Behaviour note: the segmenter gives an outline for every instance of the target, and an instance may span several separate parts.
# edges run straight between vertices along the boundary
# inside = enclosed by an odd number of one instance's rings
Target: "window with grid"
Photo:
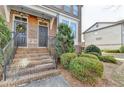
[[[64,11],[69,12],[69,14],[71,10],[71,6],[69,5],[65,5],[64,7]]]
[[[73,8],[73,14],[76,16],[78,16],[78,5],[74,5]]]

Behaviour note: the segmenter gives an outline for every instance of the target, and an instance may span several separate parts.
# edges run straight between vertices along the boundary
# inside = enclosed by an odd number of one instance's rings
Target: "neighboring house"
[[[23,33],[18,33],[20,34],[19,36],[18,43],[19,47],[30,48],[48,48],[49,46],[49,38],[51,37],[55,37],[57,32],[57,27],[60,23],[64,23],[69,25],[71,28],[75,37],[74,38],[74,43],[77,50],[79,50],[81,45],[81,10],[82,6],[80,5],[7,5],[5,6],[0,6],[0,14],[5,17],[7,22],[8,22],[8,26],[9,26],[12,32],[16,32],[17,27],[21,24],[23,23],[26,31]]]
[[[120,20],[122,21],[112,22],[97,22],[89,28],[82,34],[84,34],[85,46],[87,46],[93,44],[97,46],[102,49],[116,49],[120,48],[120,46],[124,44],[124,20]]]

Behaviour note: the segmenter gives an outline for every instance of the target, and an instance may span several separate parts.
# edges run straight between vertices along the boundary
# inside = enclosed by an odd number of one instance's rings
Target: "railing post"
[[[0,49],[0,51],[2,55],[2,59],[3,63],[2,62],[3,74],[3,79],[5,82],[6,78],[6,68],[4,56],[3,49]]]
[[[6,81],[6,64],[4,64],[3,67],[3,80]]]
[[[0,49],[0,51],[2,55],[3,80],[6,81],[7,78],[7,71],[8,71],[8,67],[13,58],[13,59],[16,52],[16,50],[18,46],[18,43],[17,43],[17,34],[15,34],[15,33],[13,34],[14,36],[3,49]],[[9,49],[12,49],[12,51],[10,52]],[[13,49],[12,48],[13,48]],[[9,52],[8,51],[9,51]],[[7,52],[7,53],[6,53]]]

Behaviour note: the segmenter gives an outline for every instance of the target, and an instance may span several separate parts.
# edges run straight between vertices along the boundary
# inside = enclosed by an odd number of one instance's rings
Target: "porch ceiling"
[[[41,9],[39,10],[35,8],[34,7],[36,6],[31,7],[33,6],[29,6],[17,5],[19,6],[15,5],[9,5],[8,8],[11,9],[21,12],[22,12],[33,15],[39,17],[43,17],[48,19],[52,19],[53,17],[57,17],[56,16],[49,14],[47,12],[43,12],[45,11]],[[22,10],[22,8],[23,8],[23,9]]]

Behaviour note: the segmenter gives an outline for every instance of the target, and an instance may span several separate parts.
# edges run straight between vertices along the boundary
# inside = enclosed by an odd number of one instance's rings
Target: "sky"
[[[84,7],[82,9],[82,32],[89,28],[91,26],[96,22],[110,22],[122,20],[124,19],[124,5],[107,5],[97,6],[97,5],[95,6],[91,5],[87,6],[89,5],[84,5]],[[82,41],[84,41],[83,38],[83,34],[82,37]]]
[[[104,5],[100,6],[93,6],[89,5],[88,7],[88,5],[84,5],[83,9],[82,10],[82,30],[84,31],[96,22],[104,22],[108,21],[106,22],[113,21],[111,22],[120,20],[124,19],[124,5],[106,5],[102,6]]]

